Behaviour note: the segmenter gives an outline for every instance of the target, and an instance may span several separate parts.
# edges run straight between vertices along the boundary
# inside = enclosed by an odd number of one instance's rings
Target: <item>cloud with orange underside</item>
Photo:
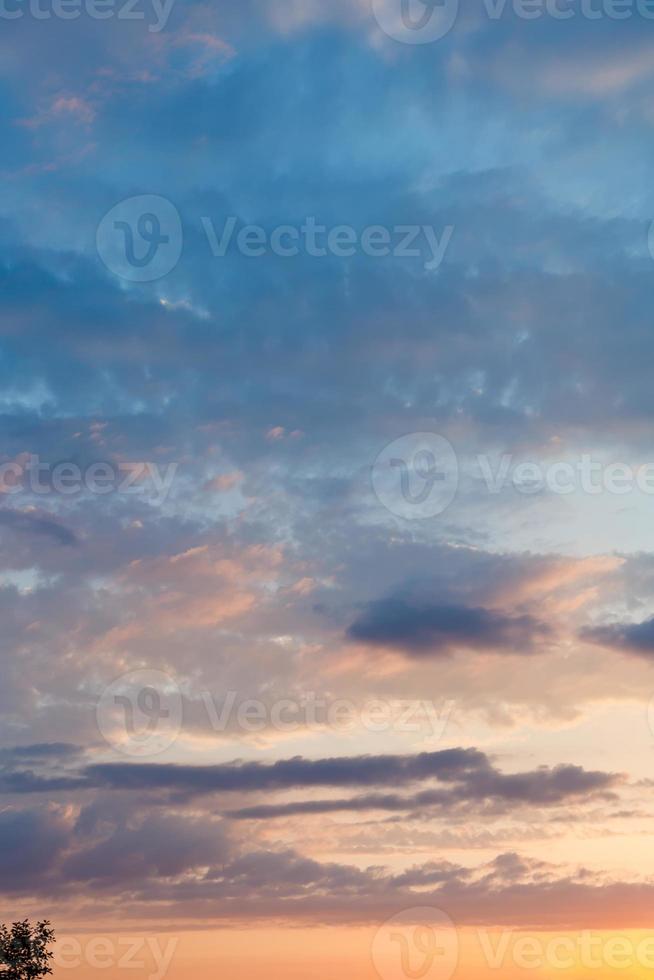
[[[131,563],[116,583],[128,611],[128,622],[109,630],[98,643],[102,649],[122,647],[137,639],[175,634],[182,631],[212,628],[234,620],[252,610],[260,597],[264,585],[276,577],[283,561],[281,548],[254,546],[232,555],[226,555],[220,546],[201,545],[179,553],[153,559],[139,559]]]

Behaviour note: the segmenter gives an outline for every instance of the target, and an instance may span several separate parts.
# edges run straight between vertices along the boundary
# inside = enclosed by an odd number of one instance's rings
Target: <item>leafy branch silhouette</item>
[[[53,973],[50,964],[53,954],[50,948],[55,940],[55,934],[48,920],[38,921],[34,926],[26,919],[12,923],[11,927],[0,924],[0,980],[37,980]]]

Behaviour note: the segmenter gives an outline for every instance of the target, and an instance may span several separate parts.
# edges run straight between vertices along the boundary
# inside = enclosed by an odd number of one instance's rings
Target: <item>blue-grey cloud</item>
[[[528,773],[508,775],[490,768],[459,776],[459,785],[452,788],[423,791],[408,797],[395,794],[371,794],[345,799],[309,801],[277,804],[265,804],[229,811],[227,815],[237,820],[256,819],[338,812],[382,811],[453,810],[457,805],[488,800],[518,805],[549,806],[584,797],[591,799],[596,795],[612,798],[612,790],[620,781],[619,775],[600,772],[589,772],[580,767],[565,765],[550,769],[544,768]]]
[[[4,508],[0,510],[0,527],[46,536],[52,538],[61,545],[72,546],[78,543],[76,535],[71,529],[64,526],[51,517],[41,514],[36,514]]]
[[[399,649],[414,657],[445,656],[458,648],[514,654],[528,654],[533,652],[536,644],[546,639],[550,632],[547,626],[530,615],[514,616],[483,608],[408,599],[391,596],[370,603],[350,626],[347,632],[350,639],[375,646]]]
[[[581,639],[602,646],[607,647],[648,659],[654,658],[654,617],[639,623],[614,623],[585,629],[581,631]]]

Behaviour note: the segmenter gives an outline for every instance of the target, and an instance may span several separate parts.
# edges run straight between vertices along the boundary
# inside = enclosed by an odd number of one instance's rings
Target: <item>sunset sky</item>
[[[50,918],[59,936],[55,975],[76,980],[271,980],[469,980],[615,976],[640,980],[654,969],[653,765],[654,755],[654,201],[654,3],[607,0],[522,1],[314,0],[0,0],[1,543],[0,920]]]

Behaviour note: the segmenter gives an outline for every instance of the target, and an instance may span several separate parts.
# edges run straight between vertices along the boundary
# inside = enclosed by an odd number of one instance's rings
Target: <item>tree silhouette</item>
[[[54,954],[49,949],[55,938],[55,933],[47,920],[37,922],[33,927],[28,919],[12,923],[11,929],[4,924],[0,925],[0,980],[36,980],[53,973],[49,964]]]

